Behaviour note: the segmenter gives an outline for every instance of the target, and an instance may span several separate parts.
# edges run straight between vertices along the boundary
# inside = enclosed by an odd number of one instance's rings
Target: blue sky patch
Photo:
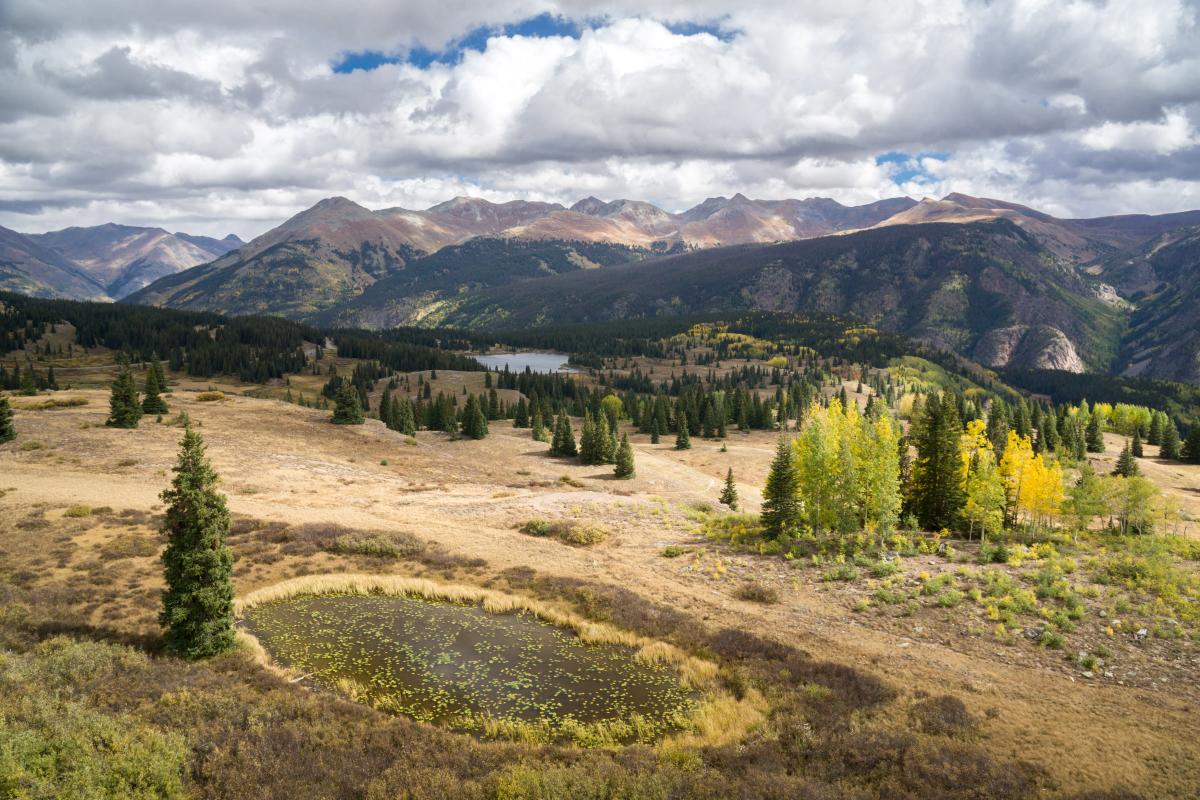
[[[564,37],[578,38],[584,29],[581,24],[569,18],[544,13],[538,16],[502,26],[481,26],[470,31],[442,50],[434,50],[418,45],[404,54],[388,54],[378,51],[344,52],[334,62],[332,68],[335,73],[349,73],[359,69],[369,71],[385,64],[407,63],[424,70],[436,63],[452,65],[458,63],[467,51],[481,52],[485,50],[488,39],[493,36],[522,36],[535,38]]]
[[[704,33],[709,34],[724,42],[730,42],[735,36],[738,31],[721,28],[720,21],[711,21],[702,23],[693,22],[671,23],[664,25],[669,30],[676,35],[687,36],[692,36]]]
[[[877,166],[891,165],[893,169],[892,176],[894,182],[898,185],[915,180],[930,180],[934,177],[920,166],[920,160],[926,158],[932,158],[943,161],[948,160],[950,156],[944,152],[921,152],[912,154],[896,151],[890,151],[876,157],[875,162]]]
[[[595,28],[606,23],[603,18],[590,18],[581,22],[567,17],[544,13],[537,16],[502,26],[482,26],[471,30],[442,50],[432,50],[422,45],[417,45],[405,53],[376,51],[343,52],[331,63],[334,73],[346,74],[357,70],[370,71],[384,65],[406,63],[424,70],[437,63],[452,65],[459,63],[467,51],[484,52],[489,38],[495,36],[520,36],[536,38],[562,37],[579,38],[585,29]],[[731,41],[738,32],[721,28],[720,21],[671,23],[664,26],[674,34],[684,36],[709,34],[724,42]]]

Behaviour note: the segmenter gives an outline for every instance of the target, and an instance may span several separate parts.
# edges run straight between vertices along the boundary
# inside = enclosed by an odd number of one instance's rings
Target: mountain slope
[[[940,200],[926,199],[878,223],[876,227],[944,222],[962,224],[999,219],[1007,219],[1032,234],[1050,251],[1066,263],[1082,267],[1096,265],[1124,253],[1133,252],[1154,237],[1179,228],[1200,224],[1200,210],[1160,215],[1126,215],[1084,219],[1061,219],[1016,203],[952,193]]]
[[[776,241],[816,235],[876,221],[914,203],[905,197],[851,208],[823,198],[798,201],[752,201],[739,195],[731,199],[713,198],[682,214],[672,214],[642,201],[618,200],[608,204],[590,197],[569,209],[557,204],[520,201],[493,203],[477,198],[458,197],[420,212],[397,208],[373,211],[342,197],[327,198],[239,248],[196,269],[167,276],[130,295],[129,302],[230,313],[272,313],[308,317],[349,302],[379,280],[400,272],[413,260],[478,239],[502,239],[549,243],[528,248],[499,246],[495,241],[449,254],[445,262],[431,261],[431,271],[452,263],[469,271],[462,278],[430,282],[432,272],[411,272],[371,294],[378,301],[348,309],[338,319],[359,319],[379,325],[427,313],[429,304],[465,287],[502,285],[509,278],[525,278],[597,264],[608,265],[691,247],[713,246],[729,242]],[[498,272],[484,277],[487,268]]]
[[[1104,277],[1125,290],[1136,305],[1122,349],[1122,364],[1125,374],[1200,383],[1200,226],[1163,235],[1133,258],[1121,259],[1105,267]]]
[[[382,279],[359,296],[318,317],[323,322],[345,326],[373,328],[434,322],[473,294],[487,288],[508,285],[543,277],[640,261],[651,254],[647,250],[620,244],[478,237],[408,263],[405,268]]]
[[[109,300],[104,287],[60,254],[42,245],[32,238],[0,226],[0,289],[40,297],[50,297],[83,300]]]
[[[742,309],[850,314],[892,331],[908,334],[997,366],[1106,370],[1115,352],[1121,326],[1121,312],[1103,303],[1077,271],[1063,265],[1032,236],[1011,221],[1001,219],[978,223],[898,226],[769,246],[741,245],[660,258],[646,264],[567,274],[481,291],[441,317],[441,323],[474,326],[510,327]]]
[[[79,269],[105,288],[106,293],[114,298],[119,298],[145,286],[157,279],[212,260],[241,245],[241,240],[234,236],[221,240],[178,233],[173,234],[162,229],[109,224],[91,227],[74,227],[43,234],[28,235],[31,239],[71,261]]]

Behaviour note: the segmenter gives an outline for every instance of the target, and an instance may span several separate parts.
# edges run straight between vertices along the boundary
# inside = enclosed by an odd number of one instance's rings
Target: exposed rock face
[[[995,368],[1012,367],[1028,369],[1051,369],[1080,373],[1085,371],[1086,366],[1068,337],[1059,329],[1046,325],[1032,326],[1016,325],[991,330],[984,334],[974,348],[973,357],[982,364]]]

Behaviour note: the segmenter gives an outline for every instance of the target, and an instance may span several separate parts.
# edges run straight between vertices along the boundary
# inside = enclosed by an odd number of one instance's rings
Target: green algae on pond
[[[475,606],[388,595],[327,594],[297,596],[252,607],[244,622],[273,659],[330,688],[351,685],[366,702],[419,719],[462,728],[480,728],[484,719],[541,725],[552,730],[599,724],[626,731],[625,738],[652,739],[677,726],[694,704],[670,667],[640,662],[627,647],[586,644],[572,632],[539,619],[529,612],[495,614]]]

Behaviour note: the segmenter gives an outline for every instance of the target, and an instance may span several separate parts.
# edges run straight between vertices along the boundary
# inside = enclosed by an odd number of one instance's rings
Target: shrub
[[[871,564],[869,568],[870,575],[875,578],[885,578],[900,572],[900,567],[896,562],[878,561]]]
[[[220,391],[204,391],[206,392],[201,392],[196,395],[196,400],[200,402],[211,402],[225,400],[225,394]]]
[[[1038,641],[1040,645],[1049,649],[1061,649],[1063,644],[1063,637],[1059,634],[1046,629],[1042,633]]]
[[[551,522],[537,519],[528,521],[520,527],[521,532],[538,537],[552,537],[566,544],[577,546],[589,546],[597,544],[609,537],[609,530],[599,525],[574,521],[567,521]]]
[[[550,535],[551,529],[551,524],[544,520],[529,520],[521,526],[520,531],[529,535],[540,537],[544,537]]]
[[[847,563],[838,566],[826,572],[822,575],[822,581],[828,582],[839,581],[855,581],[859,576],[859,569],[852,564]]]
[[[32,451],[44,449],[45,445],[41,441],[35,440],[27,440],[29,441],[22,442],[18,449],[22,451]]]
[[[961,591],[955,590],[950,590],[938,596],[937,601],[938,605],[945,608],[952,608],[957,606],[962,602],[964,595]]]
[[[89,506],[82,504],[73,504],[63,511],[63,516],[69,518],[82,518],[91,516],[92,510]]]
[[[420,553],[426,548],[426,543],[416,537],[406,533],[376,534],[366,534],[356,533],[339,536],[326,546],[326,550],[341,555],[359,555],[372,557],[393,559],[409,557]]]
[[[736,590],[735,595],[738,599],[765,604],[773,604],[779,602],[779,596],[778,592],[775,588],[756,582],[751,581],[743,584]]]
[[[562,541],[568,544],[576,546],[590,546],[604,541],[609,535],[608,530],[598,525],[579,523],[560,523],[554,526],[553,534]]]
[[[686,551],[685,549],[677,546],[666,546],[661,552],[662,557],[669,558],[675,558],[683,555]]]
[[[976,724],[974,717],[970,714],[960,699],[949,695],[942,695],[921,700],[914,704],[910,711],[910,717],[917,728],[927,734],[947,736],[958,736],[971,730]]]

